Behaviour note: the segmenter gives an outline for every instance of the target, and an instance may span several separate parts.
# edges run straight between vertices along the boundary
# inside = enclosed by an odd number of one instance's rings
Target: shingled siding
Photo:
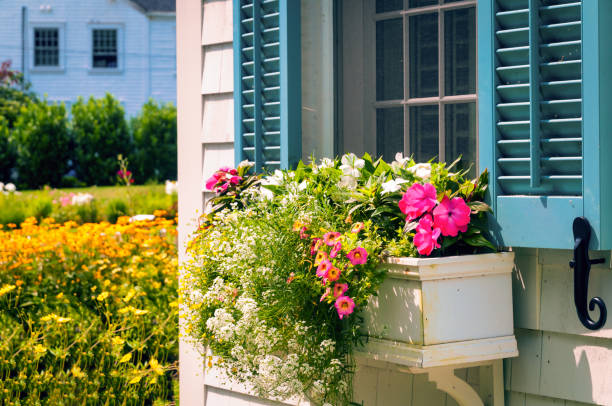
[[[0,0],[0,61],[11,59],[15,69],[23,71],[22,58],[21,20],[22,6],[27,7],[25,54],[26,58],[25,75],[32,84],[32,89],[41,95],[47,94],[49,100],[73,103],[79,95],[100,97],[109,91],[119,100],[130,115],[135,115],[150,96],[162,101],[176,101],[176,59],[175,54],[176,42],[174,14],[148,17],[142,8],[128,0],[70,0],[54,1],[26,0]],[[37,26],[60,26],[60,69],[43,69],[34,67],[32,58],[33,30]],[[118,28],[119,54],[119,68],[110,70],[92,69],[92,39],[91,28],[106,27]]]
[[[595,404],[602,405],[612,405],[612,324],[609,319],[604,328],[596,332],[589,331],[580,324],[575,311],[573,295],[573,271],[569,265],[573,252],[562,250],[522,249],[517,251],[517,270],[513,288],[515,324],[520,356],[505,363],[505,385],[507,392],[507,404],[514,406]],[[589,297],[601,296],[608,306],[612,305],[612,272],[610,268],[610,252],[593,252],[591,258],[606,258],[606,264],[592,266],[590,280]],[[592,317],[598,319],[596,312]]]

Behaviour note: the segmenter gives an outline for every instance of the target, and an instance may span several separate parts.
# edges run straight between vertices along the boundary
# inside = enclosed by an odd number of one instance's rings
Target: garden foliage
[[[173,382],[176,377],[178,349],[177,270],[174,221],[159,218],[149,222],[131,222],[125,217],[116,224],[103,223],[78,226],[73,221],[61,225],[48,218],[39,224],[33,218],[27,219],[20,229],[0,228],[0,404],[7,405],[67,404],[74,405],[99,404],[165,404],[173,400]]]
[[[110,185],[115,184],[116,174],[116,158],[118,154],[128,155],[132,151],[131,140],[123,108],[117,99],[113,98],[109,93],[102,98],[98,99],[91,97],[85,102],[81,97],[71,108],[72,120],[72,129],[74,140],[74,166],[77,178],[88,185]]]
[[[399,155],[393,163],[347,154],[340,160],[324,159],[320,164],[300,165],[293,171],[277,171],[267,176],[249,175],[250,164],[244,163],[237,168],[220,168],[205,184],[215,194],[209,214],[204,216],[189,248],[194,260],[181,288],[188,311],[186,319],[190,335],[198,342],[211,348],[215,356],[207,360],[208,366],[230,381],[246,382],[258,395],[270,398],[306,397],[316,405],[346,405],[350,401],[354,350],[364,343],[361,312],[376,292],[386,272],[379,265],[385,256],[436,256],[479,253],[496,249],[487,238],[486,212],[490,209],[483,201],[487,183],[487,172],[474,180],[465,179],[466,171],[452,172],[455,164],[431,163],[418,164]]]
[[[68,127],[68,122],[64,105],[45,102],[32,102],[22,107],[13,129],[13,136],[17,153],[17,160],[16,164],[18,176],[18,182],[21,187],[25,186],[33,188],[37,188],[47,185],[59,185],[68,168],[70,156],[71,137]]]
[[[9,181],[12,176],[12,171],[15,165],[16,157],[16,153],[14,145],[10,137],[11,133],[9,127],[8,122],[4,117],[0,115],[0,180],[3,179]]]

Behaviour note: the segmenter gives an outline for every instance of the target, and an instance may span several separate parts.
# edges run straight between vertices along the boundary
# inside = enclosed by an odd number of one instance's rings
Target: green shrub
[[[53,204],[51,198],[39,198],[41,199],[36,199],[32,205],[32,211],[31,215],[36,218],[39,222],[46,218],[50,216],[53,210]]]
[[[4,117],[0,115],[0,182],[8,182],[11,180],[12,170],[14,167],[16,159],[16,153],[13,142],[10,137],[8,122]]]
[[[162,105],[150,99],[143,107],[139,115],[133,119],[131,123],[135,146],[134,156],[132,160],[137,181],[143,183],[148,180],[163,181],[167,179],[176,179],[177,175],[177,116],[176,107],[170,103]]]
[[[72,128],[75,140],[74,160],[77,177],[88,185],[110,185],[115,183],[117,169],[116,158],[118,154],[129,155],[132,150],[132,146],[125,117],[124,110],[118,101],[109,93],[104,98],[96,99],[90,97],[86,103],[81,97],[72,107]]]
[[[99,221],[100,219],[98,207],[95,200],[89,203],[81,205],[76,205],[76,210],[79,222],[82,223],[94,223]]]
[[[11,194],[7,195],[0,193],[0,224],[3,227],[9,224],[13,224],[18,225],[24,221],[27,216],[26,213],[27,208],[23,201],[22,201],[16,196]]]
[[[13,127],[19,116],[22,108],[33,102],[37,102],[38,100],[35,94],[29,90],[29,84],[25,84],[24,89],[19,88],[23,80],[21,76],[18,84],[14,85],[3,83],[5,84],[0,84],[0,116],[5,118],[7,120],[9,128],[13,128]]]
[[[68,163],[70,156],[71,142],[64,104],[57,104],[49,103],[45,100],[41,102],[32,102],[22,107],[20,115],[16,121],[13,133],[17,148],[17,163],[18,181],[20,189],[31,188],[38,188],[44,185],[58,186],[68,169]]]
[[[119,217],[129,215],[128,205],[124,200],[116,198],[109,201],[108,205],[106,209],[106,217],[109,222],[115,223]]]

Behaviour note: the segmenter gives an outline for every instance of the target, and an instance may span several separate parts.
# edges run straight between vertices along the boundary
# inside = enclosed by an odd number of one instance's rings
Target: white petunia
[[[340,181],[339,184],[340,187],[344,187],[350,189],[355,189],[357,186],[357,180],[356,178],[352,176],[351,176],[346,175],[342,176]]]
[[[361,174],[360,168],[361,170],[364,166],[366,162],[362,159],[358,158],[355,154],[351,153],[344,155],[341,159],[341,164],[340,168],[343,172],[345,176],[351,176],[355,178],[359,178]]]
[[[396,192],[400,190],[401,190],[401,184],[408,182],[408,181],[404,179],[399,178],[397,179],[393,179],[389,181],[385,182],[381,185],[383,189],[381,194],[392,193]]]
[[[415,164],[414,166],[407,168],[410,172],[414,173],[416,176],[422,179],[426,179],[430,178],[431,174],[431,164],[429,163],[418,163],[420,164]]]
[[[395,156],[395,160],[391,163],[391,167],[395,170],[397,170],[401,168],[403,168],[410,162],[410,158],[408,157],[404,157],[402,152],[398,152]]]

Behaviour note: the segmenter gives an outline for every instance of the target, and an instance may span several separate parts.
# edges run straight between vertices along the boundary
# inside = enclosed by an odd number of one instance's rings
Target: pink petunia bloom
[[[320,245],[320,238],[313,238],[310,251],[311,255],[315,255]]]
[[[434,223],[435,227],[440,228],[442,235],[447,236],[457,236],[459,231],[463,232],[467,232],[467,227],[470,221],[470,216],[471,210],[460,196],[449,200],[448,196],[444,196],[444,197],[438,206],[433,210],[434,218]]]
[[[214,191],[216,185],[217,185],[222,182],[226,181],[226,176],[225,172],[217,171],[206,181],[205,185],[208,190]]]
[[[342,235],[338,232],[329,232],[323,235],[323,241],[326,245],[331,246],[335,245],[340,239]]]
[[[437,205],[437,193],[435,188],[430,182],[423,185],[415,183],[405,192],[399,203],[399,207],[402,212],[407,215],[407,220],[410,221],[415,219],[424,213],[429,211]]]
[[[338,241],[333,247],[330,252],[330,257],[332,258],[336,258],[342,247],[342,242],[340,241]]]
[[[236,169],[225,166],[219,169],[219,172],[224,172],[234,176],[238,174]]]
[[[353,265],[364,264],[367,262],[368,253],[367,252],[364,248],[360,247],[356,247],[347,254],[348,259],[350,260]]]
[[[327,272],[326,279],[329,281],[333,282],[338,280],[340,276],[341,270],[338,268],[334,266],[331,266]]]
[[[329,270],[333,267],[332,263],[329,260],[325,259],[319,263],[316,273],[317,277],[323,278],[327,278]]]
[[[351,229],[351,233],[358,233],[364,229],[364,223],[362,222],[358,222],[354,224]]]
[[[337,298],[343,295],[348,289],[348,284],[342,283],[335,283],[333,289],[333,294],[335,298]]]
[[[309,236],[307,232],[307,227],[305,226],[301,227],[299,234],[301,240],[302,239],[307,239]]]
[[[230,179],[230,183],[233,185],[238,185],[243,178],[239,176],[232,176]]]
[[[419,254],[429,256],[434,248],[440,248],[440,244],[437,241],[442,231],[439,228],[435,227],[431,215],[426,215],[420,220],[416,230],[417,231],[413,241],[418,250]]]
[[[321,302],[327,297],[331,294],[331,288],[327,287],[323,295],[321,296],[320,301]]]
[[[336,308],[340,319],[343,319],[344,316],[349,315],[354,312],[355,303],[350,297],[346,296],[340,296],[335,303]]]

